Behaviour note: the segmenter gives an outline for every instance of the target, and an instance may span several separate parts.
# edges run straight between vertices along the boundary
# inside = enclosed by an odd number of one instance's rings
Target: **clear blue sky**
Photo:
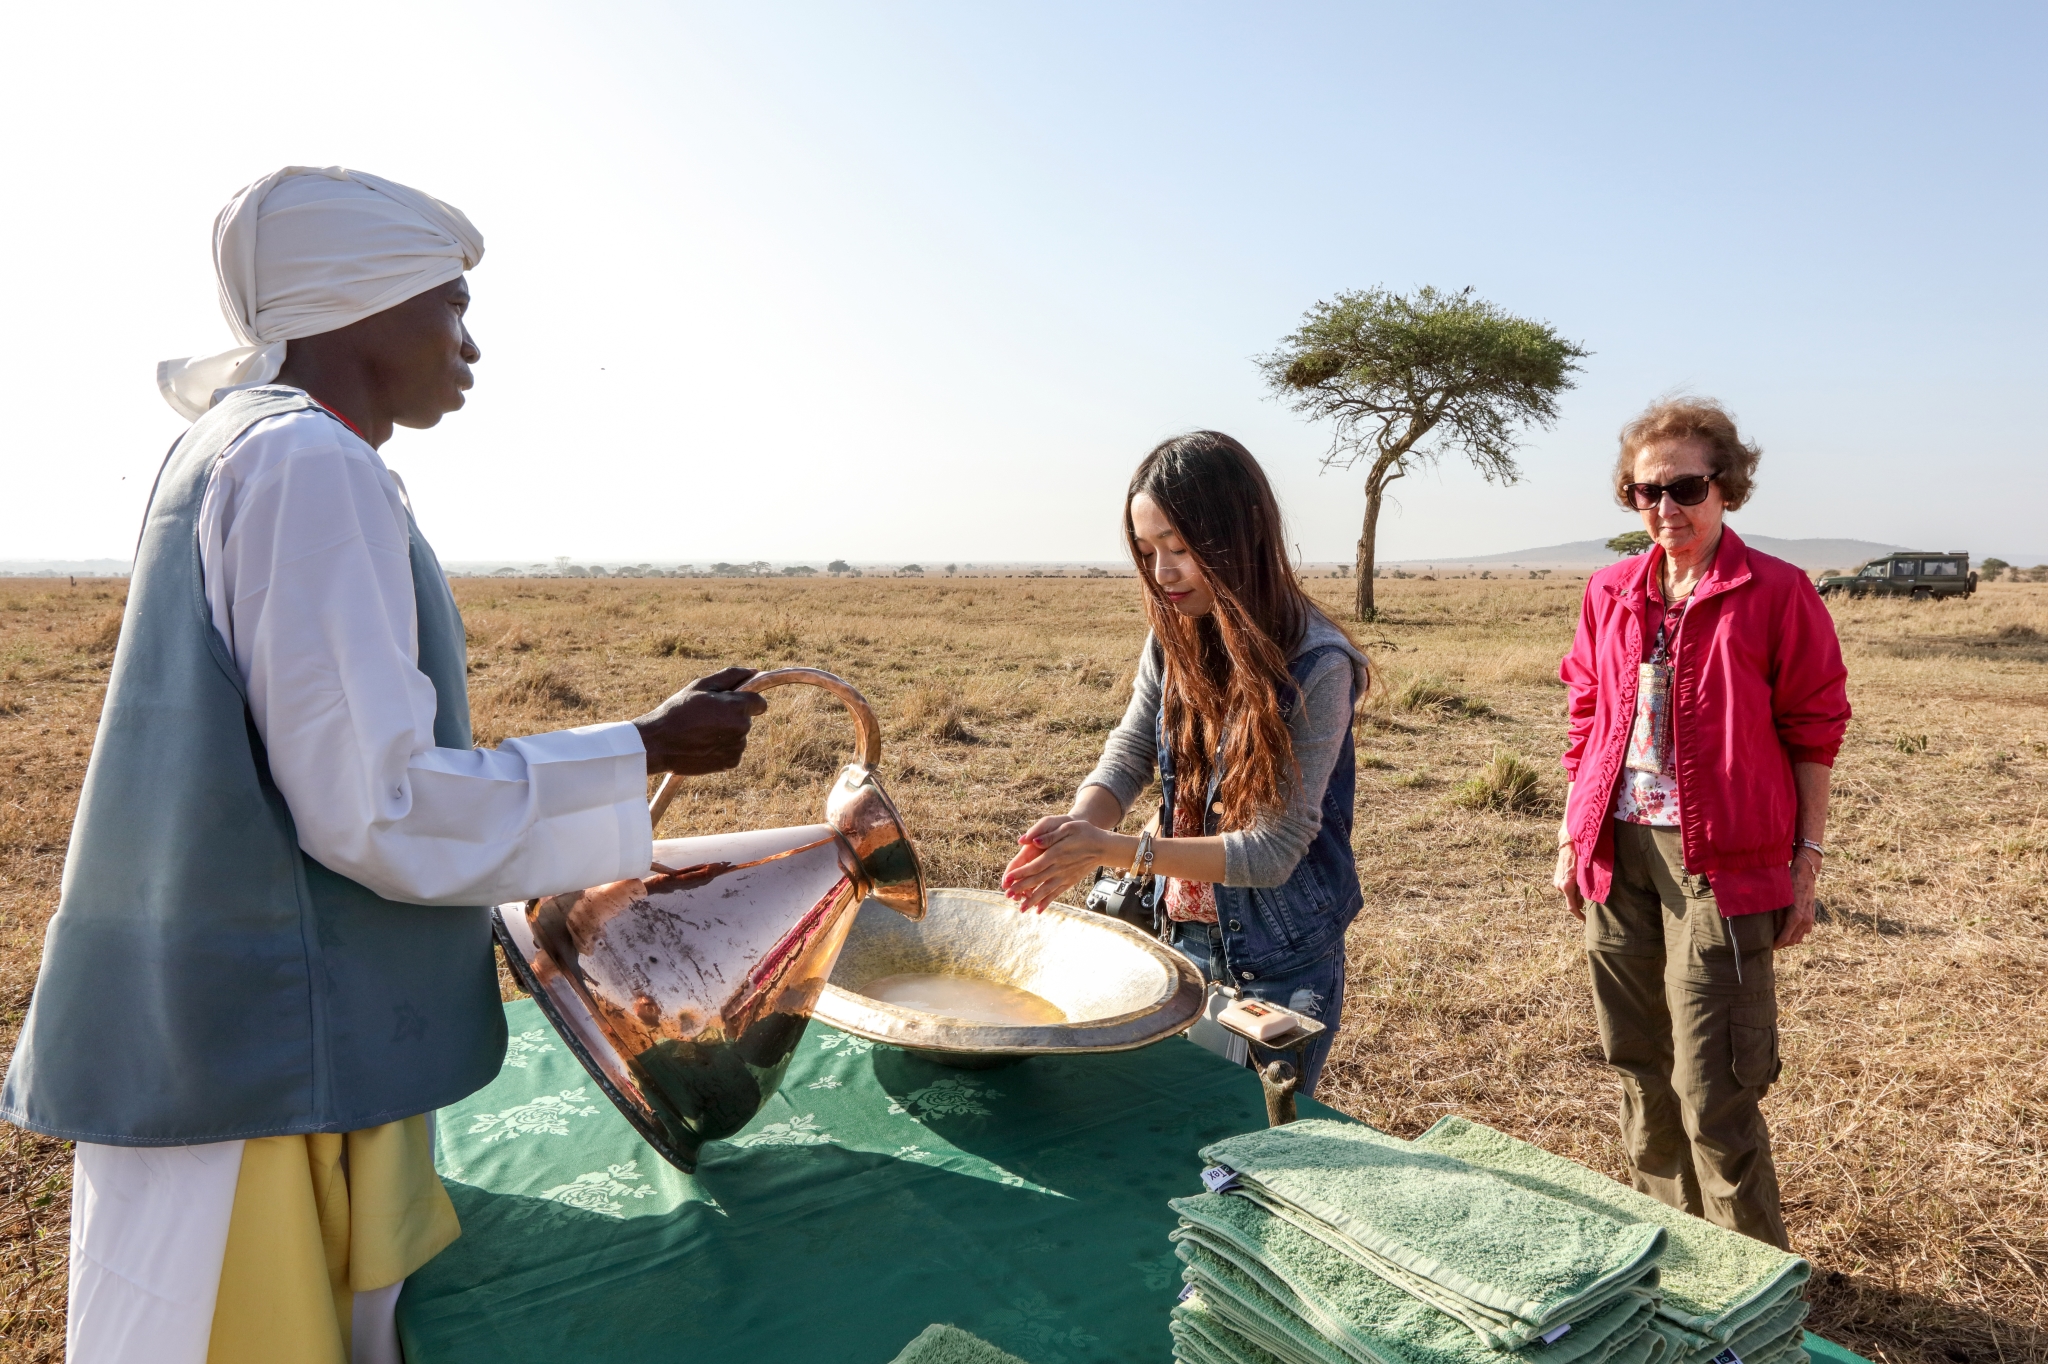
[[[1316,472],[1326,435],[1264,397],[1253,362],[1318,299],[1348,287],[1470,286],[1507,309],[1547,320],[1594,351],[1556,429],[1531,436],[1522,486],[1500,490],[1459,469],[1407,481],[1381,529],[1386,557],[1489,553],[1628,529],[1602,489],[1617,426],[1650,398],[1679,387],[1724,398],[1767,452],[1744,529],[2048,557],[2042,392],[2046,10],[2038,6],[531,4],[370,3],[217,12],[171,7],[13,6],[0,28],[12,61],[0,102],[9,211],[0,222],[0,379],[7,405],[0,559],[127,554],[155,464],[181,424],[153,391],[155,361],[225,347],[205,250],[212,216],[235,188],[285,162],[350,164],[414,184],[465,208],[488,239],[472,316],[485,355],[469,410],[386,447],[444,558],[1112,559],[1122,483],[1153,440],[1201,424],[1238,433],[1270,468],[1310,558],[1348,557],[1363,502],[1356,477]]]

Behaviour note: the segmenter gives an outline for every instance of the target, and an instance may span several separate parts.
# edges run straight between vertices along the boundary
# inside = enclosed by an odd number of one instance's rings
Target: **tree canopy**
[[[1513,484],[1521,475],[1515,457],[1522,427],[1554,423],[1557,395],[1569,388],[1587,350],[1563,338],[1548,324],[1515,317],[1466,289],[1452,294],[1427,286],[1408,296],[1381,289],[1343,292],[1310,308],[1299,328],[1258,361],[1269,387],[1298,413],[1332,423],[1332,443],[1323,460],[1325,469],[1366,465],[1367,506],[1356,564],[1358,613],[1362,619],[1373,615],[1373,558],[1377,519],[1388,484],[1447,455],[1465,458],[1490,482]]]
[[[1652,539],[1647,531],[1635,530],[1618,535],[1606,541],[1605,546],[1609,551],[1619,556],[1631,556],[1645,552],[1651,547]]]

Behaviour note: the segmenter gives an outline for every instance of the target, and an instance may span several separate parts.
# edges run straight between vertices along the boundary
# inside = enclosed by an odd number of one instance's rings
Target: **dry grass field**
[[[1995,584],[1966,604],[1838,603],[1856,713],[1837,771],[1821,930],[1782,961],[1786,1075],[1769,1101],[1794,1242],[1816,1262],[1813,1326],[1878,1361],[2048,1361],[2048,586]],[[1358,851],[1367,904],[1350,937],[1351,994],[1324,1097],[1374,1125],[1412,1135],[1445,1113],[1461,1112],[1617,1174],[1616,1086],[1600,1060],[1575,926],[1548,890],[1562,726],[1555,662],[1571,635],[1581,583],[1545,581],[1386,581],[1386,621],[1362,630],[1382,680],[1361,710]],[[1122,707],[1144,625],[1131,580],[463,581],[478,741],[638,713],[688,678],[726,663],[819,665],[848,676],[874,700],[886,726],[885,770],[938,884],[993,886],[1021,826],[1067,801]],[[0,579],[0,1047],[10,1047],[26,1006],[117,628],[121,584]],[[0,1357],[55,1361],[61,1349],[69,1153],[62,1146],[6,1129],[0,1137]],[[665,825],[676,832],[811,821],[850,732],[822,694],[777,692],[742,771],[692,783]],[[1315,590],[1341,603],[1348,584],[1321,579]]]

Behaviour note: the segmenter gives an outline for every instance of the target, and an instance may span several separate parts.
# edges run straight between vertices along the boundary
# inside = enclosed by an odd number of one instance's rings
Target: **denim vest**
[[[251,718],[239,669],[211,622],[199,556],[198,515],[213,465],[254,422],[318,407],[301,391],[269,386],[233,393],[198,421],[164,461],[144,522],[114,662],[35,991],[0,1097],[0,1118],[51,1137],[147,1147],[368,1127],[446,1105],[487,1084],[501,1065],[505,1038],[487,908],[426,907],[388,901],[304,855]],[[436,745],[470,748],[464,625],[434,553],[409,523],[420,667],[437,690]]]
[[[1214,891],[1227,968],[1236,979],[1247,981],[1297,970],[1342,950],[1345,931],[1362,906],[1362,892],[1350,843],[1354,823],[1355,757],[1352,743],[1343,743],[1321,800],[1321,822],[1318,832],[1287,881],[1278,887],[1245,888],[1215,884]],[[1162,792],[1161,830],[1171,834],[1177,782],[1162,700],[1155,729],[1158,768]],[[1334,645],[1310,650],[1289,662],[1293,685],[1282,699],[1283,716],[1300,704],[1301,689],[1320,658],[1345,651]],[[1204,834],[1218,833],[1215,805],[1222,774],[1219,762],[1204,797]]]

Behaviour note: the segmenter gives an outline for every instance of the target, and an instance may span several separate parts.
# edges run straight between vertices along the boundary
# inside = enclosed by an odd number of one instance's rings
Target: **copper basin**
[[[1177,952],[1122,922],[1072,905],[1054,904],[1041,913],[1025,913],[996,891],[951,888],[929,890],[926,917],[914,922],[872,900],[863,904],[813,1012],[820,1022],[861,1037],[907,1048],[946,1063],[978,1067],[1041,1054],[1133,1050],[1183,1031],[1201,1015],[1205,986],[1192,964]],[[966,976],[1025,989],[1059,1008],[1066,1022],[1020,1026],[982,1023],[913,1010],[862,994],[863,984],[903,972]]]

